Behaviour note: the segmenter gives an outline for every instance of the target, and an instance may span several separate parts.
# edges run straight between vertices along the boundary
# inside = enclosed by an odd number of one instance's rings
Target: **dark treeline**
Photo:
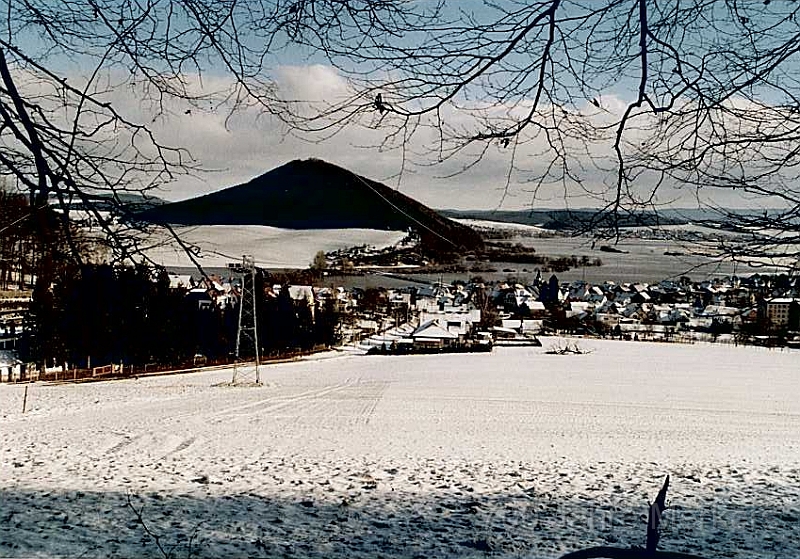
[[[168,276],[163,272],[154,274],[152,268],[103,265],[88,265],[68,272],[55,279],[49,289],[37,284],[31,305],[25,343],[22,348],[24,360],[51,364],[69,363],[81,366],[123,362],[133,364],[182,362],[202,350],[211,356],[227,353],[228,340],[225,314],[215,308],[204,310],[184,291],[171,289]]]
[[[259,296],[258,306],[259,343],[262,355],[277,355],[298,350],[308,350],[321,346],[331,346],[339,341],[339,329],[340,315],[334,298],[327,298],[320,302],[306,299],[291,299],[289,285],[286,274],[272,274],[259,269],[256,278],[256,292]],[[281,287],[276,290],[272,288],[276,285]]]
[[[11,286],[24,287],[23,277],[25,273],[30,274],[31,265],[29,248],[33,236],[28,223],[29,210],[26,197],[19,194],[12,194],[0,188],[0,289],[7,289]]]
[[[75,252],[89,256],[92,250],[87,241],[72,224],[64,226],[64,216],[55,212],[50,206],[31,207],[28,197],[20,193],[10,191],[0,184],[0,289],[27,289],[35,282],[37,277],[60,273],[60,267],[70,260],[70,249],[74,248]]]
[[[34,290],[25,338],[21,348],[22,358],[30,362],[81,367],[120,363],[139,366],[147,364],[166,366],[190,364],[198,354],[218,362],[234,358],[240,299],[238,288],[234,288],[229,298],[212,289],[171,289],[168,275],[164,270],[143,266],[113,266],[104,264],[76,267],[61,274],[47,288],[40,285]],[[262,355],[276,355],[335,343],[338,318],[333,300],[318,304],[290,299],[288,286],[274,293],[268,274],[259,273],[256,285],[260,346]]]

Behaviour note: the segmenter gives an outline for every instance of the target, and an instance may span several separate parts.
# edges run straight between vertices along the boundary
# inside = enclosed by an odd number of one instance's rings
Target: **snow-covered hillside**
[[[668,473],[672,476],[661,548],[713,557],[767,558],[800,556],[796,532],[800,516],[800,392],[797,352],[710,345],[687,346],[580,340],[588,355],[564,356],[543,353],[555,340],[544,339],[542,348],[497,348],[492,354],[319,358],[263,368],[263,388],[219,386],[230,379],[230,370],[77,385],[28,385],[28,413],[21,415],[24,386],[0,385],[0,477],[0,556],[162,556],[127,503],[128,497],[165,550],[173,544],[175,557],[186,557],[191,536],[193,551],[207,557],[283,556],[346,557],[442,557],[525,556],[547,558],[590,545],[644,545],[646,508]]]
[[[406,236],[405,232],[356,229],[318,230],[291,230],[262,226],[239,226],[215,225],[211,226],[179,226],[173,227],[184,242],[200,248],[198,259],[204,267],[220,267],[232,262],[240,262],[243,254],[253,255],[257,266],[269,268],[307,268],[319,250],[326,252],[363,245],[382,247],[394,245]],[[161,232],[149,239],[146,253],[153,261],[166,266],[194,266],[185,252],[168,234]]]

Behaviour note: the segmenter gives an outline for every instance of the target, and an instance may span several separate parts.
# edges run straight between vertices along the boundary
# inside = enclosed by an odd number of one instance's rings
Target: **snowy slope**
[[[28,413],[21,415],[22,386],[0,385],[0,425],[3,443],[0,455],[0,556],[161,556],[126,502],[128,495],[162,545],[175,545],[175,556],[186,556],[190,536],[194,551],[205,557],[277,556],[352,557],[460,557],[507,556],[552,557],[587,545],[643,545],[645,509],[668,473],[673,477],[661,548],[713,557],[788,557],[800,555],[795,531],[800,519],[800,381],[797,371],[799,353],[704,345],[686,346],[588,340],[578,342],[593,353],[580,356],[544,355],[552,340],[544,339],[544,348],[500,348],[489,354],[321,359],[264,367],[261,389],[217,386],[230,378],[230,370],[79,385],[29,385]]]
[[[212,225],[208,226],[179,226],[173,227],[184,242],[199,247],[199,262],[206,267],[223,267],[232,262],[239,262],[244,254],[253,255],[258,266],[272,268],[307,268],[313,260],[315,254],[321,250],[326,252],[363,245],[382,247],[394,245],[407,235],[403,232],[356,229],[319,230],[292,230],[263,226],[244,226]],[[146,254],[154,261],[165,266],[193,266],[192,262],[178,244],[165,233],[161,232],[149,238]]]

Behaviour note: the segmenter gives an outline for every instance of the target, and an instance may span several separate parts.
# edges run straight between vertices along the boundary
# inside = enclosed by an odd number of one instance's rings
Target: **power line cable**
[[[454,246],[454,247],[458,247],[459,245],[443,235],[435,231],[419,220],[405,211],[383,195],[383,194],[371,185],[363,178],[359,175],[355,173],[350,173],[354,176],[387,203],[393,208],[431,233]]]
[[[34,215],[35,212],[46,207],[48,205],[46,204],[35,208],[27,214],[18,219],[6,226],[0,229],[0,234],[19,223],[30,217]]]

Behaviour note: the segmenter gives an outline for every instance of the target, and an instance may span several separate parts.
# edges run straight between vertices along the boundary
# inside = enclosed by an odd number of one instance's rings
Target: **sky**
[[[618,180],[612,134],[590,146],[570,169],[581,178],[581,185],[547,184],[537,189],[530,181],[549,164],[552,152],[539,136],[513,150],[492,142],[477,164],[473,164],[481,144],[450,161],[438,162],[430,146],[435,143],[428,132],[419,133],[408,142],[406,152],[379,148],[387,128],[349,127],[333,137],[306,142],[274,118],[250,108],[230,119],[222,112],[193,111],[190,115],[178,109],[175,117],[163,122],[162,137],[188,149],[204,167],[218,170],[195,178],[182,178],[162,193],[166,199],[181,199],[241,183],[297,158],[320,158],[396,188],[433,208],[476,209],[582,208],[603,206],[608,200],[607,192]],[[275,55],[271,76],[280,92],[290,98],[322,103],[347,95],[346,77],[311,50],[288,49]],[[619,66],[620,74],[597,77],[598,88],[579,92],[565,108],[599,126],[614,125],[637,95],[638,71],[635,52],[630,66]],[[529,99],[496,101],[490,93],[483,108],[480,99],[467,100],[467,96],[492,91],[491,80],[512,79],[499,72],[463,95],[459,105],[480,108],[495,117],[511,115],[518,119],[526,112]],[[668,181],[660,187],[653,202],[679,207],[698,207],[698,190]],[[737,191],[715,191],[713,200],[729,207],[758,207],[763,201]],[[626,133],[626,141],[636,146],[645,139],[654,121],[646,116],[635,121]],[[451,106],[445,114],[446,123],[454,128],[474,129],[474,117]],[[523,49],[509,63],[512,73],[536,58],[538,42],[528,52]],[[457,5],[477,17],[493,18],[497,14],[477,2]],[[636,187],[646,193],[656,179],[645,174],[637,178]],[[662,73],[650,79],[654,81],[675,79],[655,60],[650,63]],[[586,5],[564,1],[562,10],[574,14],[586,9]],[[585,37],[567,37],[569,48],[582,48]],[[566,142],[580,151],[579,139],[571,137]],[[567,76],[559,87],[574,88]],[[612,19],[607,30],[615,30],[619,22]],[[517,84],[520,90],[530,86],[530,81]],[[594,31],[593,38],[604,36],[602,29]],[[633,39],[627,48],[636,49],[637,42]],[[704,201],[709,189],[700,194]],[[393,38],[402,43],[411,39]],[[623,51],[615,56],[632,55]],[[514,6],[510,1],[502,7]]]
[[[384,137],[382,130],[350,126],[332,137],[313,141],[298,136],[284,123],[258,109],[250,108],[232,115],[220,110],[203,111],[192,108],[190,113],[178,102],[167,116],[159,117],[152,125],[161,140],[170,145],[185,147],[206,171],[192,176],[180,177],[154,194],[171,201],[186,199],[243,183],[295,159],[319,158],[343,167],[368,178],[382,182],[433,208],[472,210],[566,208],[587,208],[603,206],[600,196],[587,196],[583,190],[556,184],[535,189],[529,182],[532,173],[550,160],[542,154],[542,141],[519,147],[515,155],[515,170],[510,176],[511,150],[492,143],[475,166],[474,150],[446,163],[437,163],[424,144],[424,135],[411,139],[406,155],[399,149],[388,150],[378,147]],[[278,86],[295,98],[320,99],[346,88],[345,78],[333,67],[323,64],[292,65],[275,67],[275,79]],[[606,159],[603,171],[586,162],[582,187],[602,193],[616,180],[612,142],[604,141],[593,146],[592,159]],[[661,186],[656,201],[677,208],[697,208],[697,190],[668,183]],[[628,102],[616,95],[597,96],[602,109],[597,109],[587,100],[582,110],[606,122],[613,115],[621,115]],[[735,192],[726,192],[716,197],[732,208],[751,208],[763,202]],[[123,91],[118,104],[134,108],[137,103],[131,91]],[[465,117],[453,114],[451,122]],[[647,185],[646,175],[637,183]]]
[[[377,147],[382,137],[381,131],[350,127],[331,138],[316,142],[297,137],[284,123],[253,108],[230,118],[222,111],[202,112],[193,109],[190,115],[176,109],[175,114],[156,123],[156,130],[165,142],[186,147],[197,161],[210,170],[196,177],[181,178],[160,193],[165,199],[176,200],[203,194],[245,182],[294,159],[319,158],[341,166],[361,175],[384,183],[432,207],[463,209],[493,209],[502,204],[504,209],[530,208],[532,196],[523,185],[515,185],[507,192],[506,183],[510,152],[491,148],[482,162],[468,171],[450,176],[455,169],[454,165],[431,166],[419,163],[421,158],[409,156],[403,161],[404,154],[399,150],[384,150]],[[280,67],[276,73],[279,84],[304,98],[313,98],[344,87],[344,78],[332,67],[318,64]],[[549,200],[540,192],[537,204],[551,203],[551,207],[564,207],[563,193],[554,192]]]
[[[230,118],[224,111],[199,111],[193,108],[190,115],[178,104],[171,109],[172,117],[155,121],[156,130],[165,142],[186,147],[202,166],[214,170],[195,177],[182,177],[159,193],[168,200],[184,199],[242,183],[295,159],[320,158],[397,189],[431,207],[478,210],[583,207],[597,207],[601,202],[575,189],[564,190],[561,184],[536,189],[528,183],[532,176],[531,170],[540,170],[548,158],[542,156],[543,145],[538,141],[514,151],[514,164],[526,170],[512,170],[512,151],[491,143],[476,165],[478,145],[451,161],[439,162],[429,148],[433,143],[429,134],[419,133],[408,142],[406,150],[380,148],[387,129],[350,126],[329,139],[319,136],[301,138],[276,118],[251,108]],[[321,103],[349,94],[347,78],[314,50],[293,48],[276,51],[270,76],[283,97]],[[497,15],[480,1],[451,4],[445,8],[451,17],[458,8],[480,18],[493,18]],[[604,177],[594,171],[588,175],[585,186],[596,191],[603,190],[617,178],[610,164]],[[626,104],[613,93],[602,98],[604,111],[612,110],[621,114]],[[451,111],[446,117],[449,125],[467,127],[475,123],[469,115]],[[609,143],[598,147],[597,157],[614,158],[613,151]],[[204,78],[205,87],[225,89],[225,83],[214,84],[213,69]],[[130,107],[137,102],[133,95],[128,99],[119,99],[119,104]],[[600,113],[586,98],[583,109],[589,112]],[[499,114],[508,108],[499,102],[493,109]],[[665,196],[670,200],[676,196],[665,188]],[[428,0],[417,0],[419,5],[434,4]]]
[[[244,183],[272,169],[296,159],[319,158],[338,165],[368,178],[382,182],[433,208],[472,210],[597,207],[602,205],[598,196],[587,196],[585,191],[556,184],[536,188],[529,183],[534,172],[549,162],[541,139],[519,146],[515,152],[492,141],[477,163],[478,150],[485,144],[478,144],[452,160],[436,162],[436,153],[430,150],[430,134],[422,132],[408,142],[406,151],[379,147],[386,131],[380,127],[348,126],[330,138],[301,136],[284,123],[258,108],[250,107],[231,115],[222,109],[202,110],[177,101],[168,101],[167,114],[158,116],[151,124],[161,141],[169,145],[185,147],[206,171],[192,176],[180,177],[155,194],[171,201],[185,199]],[[293,64],[275,66],[273,77],[278,88],[289,97],[317,102],[346,93],[347,79],[335,67],[319,63]],[[595,108],[588,99],[580,109],[605,125],[612,114],[620,115],[627,103],[616,94],[596,97],[603,109]],[[616,179],[616,168],[608,162],[602,172],[588,164],[583,171],[585,188],[598,192],[606,190]],[[152,120],[146,106],[137,101],[137,94],[126,89],[114,93],[114,103],[127,108],[145,122]],[[660,189],[661,200],[672,201],[675,207],[696,207],[692,189],[682,192],[667,184]],[[592,158],[611,161],[614,157],[611,141],[603,141],[593,146]],[[448,123],[455,126],[471,122],[472,116],[451,112],[447,117]],[[215,83],[207,76],[203,81],[207,88],[225,88],[225,83]],[[495,110],[506,110],[500,105]]]
[[[168,200],[185,199],[240,184],[295,159],[320,158],[386,184],[434,208],[473,209],[584,208],[604,205],[599,195],[616,182],[615,154],[609,139],[592,146],[572,170],[580,176],[582,187],[556,184],[535,189],[530,179],[550,161],[540,138],[513,151],[493,142],[474,166],[477,151],[469,150],[451,161],[439,164],[429,148],[431,137],[423,132],[408,142],[406,152],[379,147],[387,129],[378,127],[349,127],[332,137],[302,138],[277,118],[251,106],[230,116],[224,108],[190,106],[180,100],[167,98],[158,113],[137,88],[121,87],[104,94],[125,115],[152,128],[162,143],[187,149],[204,172],[180,177],[154,193]],[[271,53],[267,65],[270,78],[285,97],[323,104],[348,93],[346,77],[313,51],[292,48]],[[636,93],[636,83],[627,76],[600,76],[606,86],[577,99],[568,109],[599,124],[610,124],[621,115]],[[661,187],[655,201],[678,207],[697,207],[696,190],[668,183]],[[223,90],[231,85],[212,61],[200,78],[187,72],[186,79],[206,90]],[[78,60],[61,60],[55,63],[71,83],[80,83],[89,70]],[[484,110],[498,116],[524,110],[526,98],[517,108],[499,102],[492,104],[490,95]],[[449,109],[446,118],[451,126],[469,128],[473,122],[465,110]],[[749,207],[753,201],[736,193],[726,194],[722,201],[730,207]],[[457,5],[460,9],[466,6],[479,16],[489,13],[477,2]],[[640,131],[633,127],[629,140],[637,143],[649,123],[645,118]],[[32,36],[18,40],[30,48],[37,39]],[[650,178],[645,175],[637,180],[646,191]],[[529,52],[522,50],[523,56],[512,60],[517,65]],[[578,1],[571,9],[588,9]],[[582,45],[583,37],[571,38]],[[516,167],[512,170],[512,152]]]

